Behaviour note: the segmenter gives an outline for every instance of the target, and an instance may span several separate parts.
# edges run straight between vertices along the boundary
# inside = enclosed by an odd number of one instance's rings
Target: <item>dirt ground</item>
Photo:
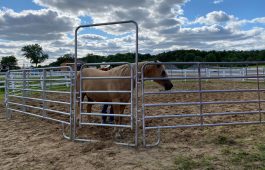
[[[96,169],[265,169],[265,126],[261,125],[247,125],[194,128],[165,129],[161,131],[161,145],[151,148],[145,148],[140,145],[138,148],[119,146],[113,143],[112,133],[113,129],[104,127],[92,128],[82,127],[78,132],[84,134],[91,134],[100,138],[102,142],[92,143],[73,142],[63,139],[61,125],[57,123],[28,116],[17,113],[13,115],[11,120],[5,120],[5,107],[1,103],[0,126],[0,169],[87,169],[91,170]],[[252,111],[265,110],[264,104],[243,103],[241,104],[205,105],[202,109],[204,113],[217,112],[232,112]],[[216,94],[211,93],[201,96],[204,101],[252,100],[260,99],[264,101],[265,97],[264,91],[259,95],[255,92],[220,93]],[[179,114],[187,114],[198,113],[200,108],[197,106],[166,106],[164,107],[156,107],[146,108],[146,115]],[[171,94],[169,95],[150,95],[145,98],[145,103],[172,102],[193,102],[198,101],[200,96],[197,94]],[[237,115],[204,117],[204,123],[216,123],[264,120],[264,114],[252,114],[250,115]],[[209,81],[202,84],[202,89],[253,89],[257,88],[257,84],[248,82],[211,82]],[[195,118],[175,118],[147,120],[145,125],[150,126],[160,125],[163,126],[184,124],[201,123],[200,117]],[[189,90],[198,88],[197,84],[193,82],[175,82],[175,89]],[[155,135],[154,131],[147,131],[147,142],[155,142]],[[153,84],[147,84],[147,90],[159,91],[159,87]],[[133,133],[126,130],[123,133],[123,137],[127,139]],[[259,88],[265,88],[264,82]],[[142,137],[140,133],[139,140],[141,142]],[[142,131],[141,125],[138,130]],[[53,107],[62,107],[56,105]]]

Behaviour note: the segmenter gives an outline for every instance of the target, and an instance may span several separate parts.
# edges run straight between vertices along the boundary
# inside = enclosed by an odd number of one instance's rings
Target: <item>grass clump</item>
[[[223,145],[235,145],[236,143],[236,141],[232,139],[227,138],[229,137],[223,136],[219,136],[215,139],[214,143],[216,144]]]
[[[212,163],[214,158],[213,157],[209,157],[201,156],[198,160],[197,158],[193,158],[190,156],[180,156],[176,157],[176,158],[174,162],[175,168],[175,169],[180,170],[200,169],[205,169],[210,170],[214,169],[214,165]]]

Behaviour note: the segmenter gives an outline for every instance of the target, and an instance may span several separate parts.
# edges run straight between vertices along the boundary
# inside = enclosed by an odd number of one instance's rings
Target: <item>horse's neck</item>
[[[128,64],[124,65],[123,65],[112,69],[108,71],[112,75],[126,76],[130,76],[131,74],[131,68],[132,66],[132,70],[135,74],[135,64],[130,65]],[[139,62],[138,65],[138,72],[141,72],[142,66],[147,62]],[[143,71],[145,71],[147,67],[145,67],[145,70]]]

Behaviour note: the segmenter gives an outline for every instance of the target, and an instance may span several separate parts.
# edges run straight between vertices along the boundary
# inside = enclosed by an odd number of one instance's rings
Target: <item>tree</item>
[[[38,44],[32,44],[34,45],[29,45],[22,47],[21,51],[24,52],[23,55],[24,56],[28,59],[31,61],[29,62],[36,64],[36,68],[38,64],[44,62],[47,58],[48,60],[48,54],[45,54],[43,51],[42,47]]]
[[[74,61],[74,55],[70,53],[69,54],[65,54],[62,56],[58,57],[56,61],[49,64],[49,66],[59,66],[63,63],[73,63]]]
[[[12,69],[16,68],[17,63],[17,59],[13,56],[5,56],[7,57],[3,57],[1,61],[1,66],[2,64],[3,68],[8,69]]]

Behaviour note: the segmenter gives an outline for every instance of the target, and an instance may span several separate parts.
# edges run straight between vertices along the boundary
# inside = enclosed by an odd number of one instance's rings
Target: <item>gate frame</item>
[[[79,25],[75,30],[75,53],[74,70],[74,74],[76,78],[77,76],[77,54],[78,56],[77,49],[78,43],[77,41],[78,35],[78,30],[82,28],[87,28],[94,27],[111,25],[130,24],[130,23],[135,25],[135,61],[133,67],[133,77],[135,77],[135,92],[136,90],[135,99],[136,97],[135,106],[135,135],[134,140],[135,138],[134,144],[124,143],[116,143],[118,144],[128,146],[138,146],[138,78],[139,74],[138,69],[138,23],[132,20],[127,21],[109,22],[105,23],[101,23],[84,25]],[[75,81],[74,84],[74,97],[73,95],[74,101],[74,113],[75,113],[73,117],[73,128],[70,128],[73,130],[72,134],[73,134],[72,138],[76,141],[90,141],[92,140],[80,139],[76,138],[77,131],[76,128],[77,125],[76,118],[77,99],[78,93],[81,100],[81,87],[79,93],[77,92],[77,81]],[[104,64],[103,63],[100,63],[100,64]],[[108,63],[104,63],[105,64],[107,64]]]
[[[66,139],[72,139],[72,129],[71,124],[73,124],[72,119],[74,115],[73,108],[72,109],[73,103],[72,99],[73,93],[73,78],[74,80],[72,68],[68,66],[60,66],[58,67],[36,68],[32,69],[28,69],[10,70],[6,73],[5,92],[6,117],[7,121],[11,119],[11,111],[19,112],[19,113],[35,117],[52,121],[61,123],[63,127],[64,125],[65,124],[70,125],[70,137],[65,136],[63,130],[62,133],[63,135]],[[64,91],[64,93],[68,95],[69,93],[69,102],[62,102],[53,100],[49,100],[50,102],[59,103],[63,103],[69,105],[69,113],[64,112],[56,110],[48,109],[47,110],[46,103],[47,102],[46,95],[47,91],[46,90],[46,82],[47,80],[56,81],[60,80],[61,81],[63,79],[47,79],[46,74],[47,76],[47,70],[50,70],[63,69],[61,68],[68,69],[69,75],[69,81],[66,82],[69,83],[69,89],[68,91]],[[40,71],[42,71],[42,75],[40,75],[39,79],[36,79],[36,81],[40,82],[41,90],[36,90],[27,88],[28,84],[29,86],[29,81],[34,81],[35,79],[30,80],[27,75],[27,72],[32,71],[34,70]],[[42,107],[38,106],[34,106],[28,105],[25,104],[25,99],[27,98],[33,100],[31,99],[35,99],[31,97],[26,97],[26,93],[31,92],[33,91],[40,92],[41,97],[37,98],[40,102],[41,100],[43,105]],[[13,90],[17,90],[15,89],[21,90],[22,94],[22,96],[12,96],[16,98],[20,98],[23,100],[22,103],[12,102],[10,103],[9,99],[9,95],[10,89]],[[46,111],[50,110],[55,113],[62,114],[69,116],[68,121],[67,121],[62,120],[54,118],[48,117],[47,118]],[[9,85],[10,81],[17,82],[15,81],[20,81],[23,83],[21,88],[14,88],[16,87],[9,88]],[[10,80],[10,76],[12,72],[21,72],[23,77],[16,80],[16,78]],[[36,114],[26,111],[26,108],[34,108],[40,110],[41,114]],[[19,110],[10,108],[10,104],[13,104],[19,106],[23,106],[23,111]],[[50,90],[50,93],[60,93],[63,91]]]

